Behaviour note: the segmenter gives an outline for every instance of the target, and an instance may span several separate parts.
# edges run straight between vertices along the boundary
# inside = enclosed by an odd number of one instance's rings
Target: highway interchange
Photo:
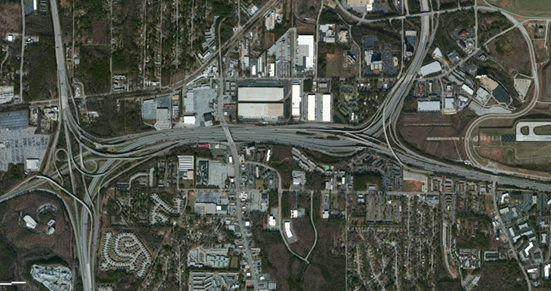
[[[84,290],[94,290],[94,269],[100,229],[100,190],[116,179],[120,175],[133,169],[149,159],[182,145],[204,142],[221,142],[230,144],[233,158],[237,162],[236,143],[251,142],[288,145],[317,151],[328,155],[347,156],[366,149],[375,153],[397,158],[406,167],[428,173],[440,173],[475,180],[481,180],[506,185],[548,191],[547,177],[537,177],[510,171],[504,171],[479,164],[470,151],[468,138],[481,122],[493,118],[514,118],[524,115],[536,105],[539,87],[534,49],[525,29],[512,13],[501,11],[522,32],[529,46],[536,95],[523,110],[507,115],[490,115],[480,118],[470,126],[465,139],[465,146],[473,166],[482,170],[462,165],[450,164],[421,155],[403,145],[396,131],[396,123],[405,99],[413,84],[426,53],[432,42],[438,22],[438,13],[430,11],[428,0],[421,1],[422,13],[415,16],[421,18],[421,32],[416,53],[410,65],[399,78],[378,110],[368,122],[357,128],[345,128],[334,125],[308,124],[280,126],[259,126],[226,124],[223,120],[220,126],[207,128],[175,129],[153,132],[147,132],[109,138],[98,138],[83,130],[70,108],[73,98],[68,79],[56,0],[50,0],[55,36],[58,83],[61,110],[60,123],[65,139],[66,164],[48,176],[42,175],[28,179],[0,197],[0,202],[39,189],[68,199],[63,199],[68,211],[75,236],[82,280]],[[272,0],[265,5],[258,14],[247,22],[226,44],[222,45],[217,53],[235,46],[245,32],[266,12],[276,4],[277,0]],[[55,133],[45,169],[49,169],[51,164],[55,164],[57,151],[52,149],[57,145],[61,129]],[[206,64],[186,79],[174,84],[171,89],[180,90],[191,80],[195,80],[207,66]],[[93,172],[85,167],[85,161],[94,161],[98,166]],[[348,17],[361,22],[367,21],[349,13],[343,8]],[[501,10],[494,7],[475,6],[474,9]],[[77,193],[76,184],[84,185],[84,193]],[[71,180],[70,185],[63,185],[62,175]],[[79,146],[78,154],[73,152],[73,146]],[[49,184],[54,191],[46,189],[45,182]],[[138,162],[130,167],[129,162]],[[237,174],[239,165],[235,162]]]

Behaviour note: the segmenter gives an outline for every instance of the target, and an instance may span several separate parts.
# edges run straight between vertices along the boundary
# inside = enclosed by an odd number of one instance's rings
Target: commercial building
[[[299,35],[297,39],[298,51],[297,55],[297,59],[296,66],[297,64],[297,69],[305,71],[309,71],[314,69],[314,35]]]
[[[417,102],[417,111],[420,113],[431,113],[440,112],[441,108],[441,102],[438,100],[427,100],[419,99]]]
[[[194,156],[188,155],[179,155],[178,158],[179,165],[178,166],[179,177],[183,179],[189,180],[193,180],[194,178]]]
[[[25,173],[27,173],[39,171],[40,165],[40,160],[36,158],[27,158],[25,162],[24,167]]]
[[[424,66],[422,66],[420,71],[422,76],[425,77],[425,76],[441,72],[442,70],[442,68],[439,62],[437,61],[435,61],[431,63]]]
[[[489,92],[485,89],[481,87],[477,90],[476,94],[476,98],[475,98],[480,104],[485,105],[489,96]]]

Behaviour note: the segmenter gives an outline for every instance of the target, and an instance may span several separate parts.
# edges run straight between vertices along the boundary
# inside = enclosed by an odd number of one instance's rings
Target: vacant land
[[[458,221],[460,224],[460,228],[453,228],[453,236],[456,241],[457,248],[474,249],[488,249],[490,242],[491,222],[491,218],[484,214],[478,214],[467,212],[459,212],[457,216]]]
[[[551,16],[551,3],[547,1],[529,0],[489,0],[488,2],[509,11],[528,16]]]
[[[298,254],[304,257],[308,254],[309,250],[312,248],[315,238],[314,231],[308,214],[308,216],[301,218],[293,219],[292,221],[293,229],[297,237],[297,242],[290,247]]]
[[[333,44],[326,44],[327,48],[326,63],[327,61],[325,77],[330,77],[342,77],[341,78],[354,77],[359,75],[359,66],[346,64],[346,58],[345,54],[347,49],[341,46]]]
[[[55,44],[53,36],[53,29],[51,23],[51,18],[45,15],[34,15],[26,18],[26,26],[27,34],[34,35],[39,37],[39,43],[27,45],[25,49],[25,58],[24,71],[28,74],[23,78],[24,86],[24,100],[29,101],[42,100],[56,98],[57,94],[57,81],[55,51]]]
[[[515,261],[511,261],[504,263],[488,263],[482,265],[480,273],[481,278],[478,285],[474,290],[494,291],[501,290],[509,290],[514,291],[527,290],[527,286],[521,270]]]
[[[526,53],[528,49],[526,42],[519,29],[514,29],[492,41],[488,46],[492,58],[505,70],[511,75],[513,75],[518,72],[526,75],[530,75],[530,56]]]
[[[297,163],[292,156],[291,147],[279,146],[273,146],[273,153],[272,157],[270,161],[270,165],[278,171],[281,176],[283,189],[287,189],[291,186],[292,178],[292,170],[301,170]]]
[[[110,92],[111,77],[109,65],[110,50],[110,46],[83,46],[80,50],[80,65],[78,65],[76,72],[76,77],[84,86],[86,94],[106,93]]]
[[[4,38],[7,33],[21,33],[21,9],[20,2],[18,1],[14,3],[3,3],[0,7],[0,38]]]
[[[26,287],[39,289],[30,276],[29,268],[31,263],[47,263],[53,259],[58,262],[62,262],[72,268],[73,259],[72,247],[73,240],[71,227],[65,219],[65,211],[62,202],[49,195],[41,194],[34,192],[14,199],[0,205],[0,213],[3,213],[0,222],[2,226],[0,229],[0,258],[2,258],[0,272],[5,273],[10,277],[29,282]],[[56,230],[54,234],[50,235],[43,233],[35,233],[29,229],[25,228],[21,218],[21,214],[27,214],[32,216],[39,224],[35,230],[41,231],[45,230],[48,217],[42,217],[37,214],[37,208],[46,203],[54,205],[57,209],[57,213],[50,217],[56,221]],[[1,278],[6,281],[6,276]]]
[[[439,158],[456,161],[466,159],[462,138],[464,136],[467,125],[472,121],[475,116],[470,110],[464,110],[458,114],[450,116],[423,113],[419,114],[404,114],[400,121],[400,125],[398,130],[405,142],[409,143],[420,151]],[[447,140],[429,140],[429,138],[450,138]]]
[[[92,134],[100,136],[113,136],[140,132],[154,129],[144,124],[141,118],[141,106],[139,100],[133,101],[129,100],[125,100],[118,102],[113,99],[106,99],[87,102],[88,111],[96,111],[99,113],[99,117],[81,125]]]
[[[506,17],[496,12],[491,13],[487,12],[486,13],[478,12],[478,23],[479,27],[478,28],[479,46],[483,45],[487,40],[505,30],[511,26],[511,24],[506,18]]]

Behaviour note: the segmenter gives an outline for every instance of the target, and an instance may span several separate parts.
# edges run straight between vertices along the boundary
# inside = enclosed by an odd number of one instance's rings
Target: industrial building
[[[305,106],[307,111],[306,114],[306,121],[319,122],[331,122],[331,118],[332,98],[330,94],[311,94],[306,98],[307,106]]]
[[[193,180],[194,178],[194,156],[188,155],[179,155],[178,158],[178,166],[179,178],[189,180]]]
[[[300,117],[300,111],[302,98],[301,89],[301,85],[299,84],[294,84],[292,87],[292,101],[291,99],[292,105],[292,113],[291,113],[293,117]]]
[[[226,198],[222,198],[222,193],[212,192],[205,192],[203,193],[197,193],[195,203],[195,213],[201,215],[226,215],[228,212],[228,208],[229,200]]]
[[[280,87],[240,87],[238,90],[238,103],[237,110],[239,118],[243,120],[273,122],[277,121],[283,118],[284,114],[283,97],[284,99],[284,88]]]
[[[431,63],[421,67],[420,71],[422,76],[424,77],[433,74],[438,73],[442,71],[442,68],[439,62],[437,61],[435,61]]]
[[[238,113],[241,119],[250,120],[276,121],[281,118],[283,118],[283,103],[238,103]]]
[[[420,113],[433,113],[440,112],[441,110],[441,104],[440,100],[432,100],[421,99],[417,100],[417,111]]]
[[[298,49],[296,66],[298,70],[305,71],[309,71],[314,69],[314,35],[299,35],[297,39],[297,43]]]

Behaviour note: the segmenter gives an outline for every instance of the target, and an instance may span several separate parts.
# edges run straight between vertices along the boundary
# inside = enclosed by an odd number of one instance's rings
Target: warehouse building
[[[295,117],[300,117],[300,107],[302,99],[301,92],[301,85],[299,84],[294,84],[292,87],[292,116]]]
[[[194,156],[188,155],[179,155],[178,158],[178,168],[179,176],[181,179],[192,180],[194,179]]]
[[[332,98],[330,94],[316,94],[318,95],[310,94],[306,100],[307,106],[303,106],[307,109],[306,116],[306,121],[319,122],[331,122],[331,118]]]
[[[424,77],[433,74],[438,73],[442,71],[442,68],[439,62],[437,61],[435,61],[431,63],[424,66],[422,66],[420,71],[422,76]]]
[[[440,100],[425,100],[421,99],[417,101],[417,111],[420,113],[433,113],[440,112],[441,110],[441,104]]]
[[[298,51],[297,56],[297,60],[296,65],[298,70],[309,71],[314,69],[314,35],[299,35],[297,39]]]
[[[255,121],[276,122],[284,117],[284,108],[283,104],[284,94],[284,88],[280,87],[240,87],[238,90],[238,118],[245,121]],[[300,91],[300,84],[299,86],[299,93]]]

